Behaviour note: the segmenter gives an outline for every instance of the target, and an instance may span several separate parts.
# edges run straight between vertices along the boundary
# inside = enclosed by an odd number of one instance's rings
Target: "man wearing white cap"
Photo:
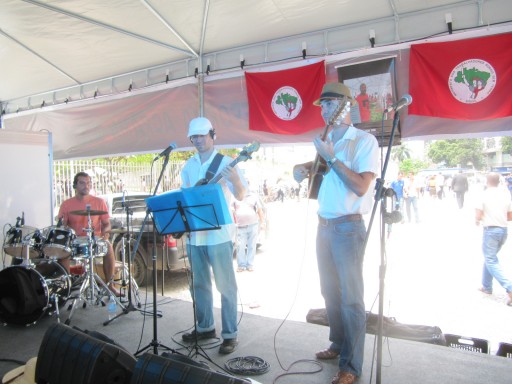
[[[324,142],[319,136],[313,141],[318,154],[327,163],[327,169],[318,193],[318,221],[316,249],[321,289],[325,302],[330,330],[329,338],[331,343],[328,348],[316,353],[317,359],[338,359],[339,371],[331,384],[351,384],[357,381],[362,372],[366,328],[363,273],[363,247],[366,231],[362,215],[371,211],[375,178],[379,171],[378,156],[378,143],[374,136],[356,128],[351,124],[349,108],[354,101],[349,88],[341,83],[326,83],[319,98],[314,104],[321,107],[322,116],[327,123],[335,120],[331,131]],[[294,167],[294,177],[299,184],[312,170],[312,164],[302,164]],[[340,110],[340,106],[344,108],[338,119],[333,119],[333,115]]]
[[[197,330],[182,335],[183,340],[189,342],[216,337],[215,325],[213,311],[213,298],[210,267],[213,271],[216,286],[221,295],[221,306],[222,328],[221,335],[223,339],[219,352],[225,354],[233,352],[238,345],[237,334],[237,287],[233,264],[233,236],[236,229],[235,224],[224,225],[218,230],[192,232],[189,240],[188,253],[191,263],[193,275],[193,291],[196,308],[197,324]],[[217,152],[214,148],[214,142],[216,135],[211,123],[207,118],[199,117],[191,120],[187,135],[198,152],[186,162],[181,175],[182,179],[182,187],[192,187],[199,181],[207,177],[208,172],[220,173],[222,177],[219,182],[230,207],[232,196],[240,201],[244,198],[247,185],[238,167],[230,167],[230,158],[225,156],[217,157]],[[220,161],[216,170],[210,168],[211,164]]]

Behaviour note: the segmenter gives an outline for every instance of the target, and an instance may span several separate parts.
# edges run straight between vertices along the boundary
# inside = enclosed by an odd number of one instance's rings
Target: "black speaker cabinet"
[[[166,357],[146,353],[139,358],[135,367],[132,378],[131,384],[181,384],[188,383],[215,384],[250,384],[250,381],[238,378],[221,373],[213,371],[197,363],[191,359],[180,355],[167,355]]]
[[[106,342],[65,325],[56,323],[49,327],[44,337],[39,350],[36,367],[35,377],[38,384],[117,384],[130,383],[136,362],[135,357],[119,346]]]

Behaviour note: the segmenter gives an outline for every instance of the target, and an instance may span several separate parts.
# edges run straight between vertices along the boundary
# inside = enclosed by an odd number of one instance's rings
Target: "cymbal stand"
[[[92,305],[106,305],[102,298],[102,294],[114,297],[118,305],[124,310],[124,306],[118,297],[109,289],[107,285],[98,275],[94,270],[94,246],[95,241],[90,214],[88,214],[88,228],[82,229],[87,233],[88,243],[88,257],[86,257],[88,263],[88,267],[78,295],[74,297],[71,305],[69,306],[70,314],[68,318],[65,322],[66,325],[69,325],[75,310],[77,301],[83,301],[83,308],[85,308],[88,302]],[[90,206],[87,206],[87,210],[90,210]]]
[[[128,275],[128,305],[125,306],[122,311],[111,319],[108,320],[103,323],[104,327],[119,317],[134,311],[140,311],[141,305],[141,301],[139,295],[139,289],[137,284],[131,274],[131,242],[130,221],[130,217],[133,213],[131,209],[124,202],[124,191],[123,194],[123,207],[126,212],[126,224],[127,232],[122,235],[121,243],[122,247],[121,249],[122,271],[121,277],[122,283],[122,289],[126,289],[126,275]],[[127,269],[125,264],[126,252],[126,247],[128,247],[128,256]],[[134,295],[137,308],[132,304],[132,292]],[[126,246],[126,235],[128,239]]]

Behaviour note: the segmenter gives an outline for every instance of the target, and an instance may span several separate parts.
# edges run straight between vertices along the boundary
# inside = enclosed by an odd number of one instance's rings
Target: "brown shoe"
[[[339,371],[337,375],[333,379],[331,383],[334,384],[352,384],[358,381],[358,377],[351,373],[342,371]]]
[[[315,354],[316,358],[322,360],[327,360],[336,358],[339,356],[339,352],[329,348],[320,351]]]

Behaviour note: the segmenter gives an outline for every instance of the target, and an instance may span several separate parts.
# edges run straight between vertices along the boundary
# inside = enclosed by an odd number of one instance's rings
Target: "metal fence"
[[[162,168],[162,162],[148,163],[136,163],[116,162],[104,160],[71,160],[67,161],[55,161],[53,165],[54,197],[55,207],[59,207],[63,201],[75,194],[72,185],[75,174],[82,171],[88,173],[91,177],[93,186],[90,194],[101,195],[125,191],[132,192],[145,192],[152,193],[154,189]],[[159,192],[163,192],[174,189],[179,188],[181,184],[180,175],[184,162],[169,162],[167,166],[159,187]]]

